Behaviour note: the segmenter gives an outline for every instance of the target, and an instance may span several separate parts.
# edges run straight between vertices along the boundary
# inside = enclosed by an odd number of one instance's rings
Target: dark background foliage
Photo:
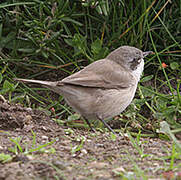
[[[181,32],[181,0],[172,1],[166,0],[159,1],[153,0],[88,0],[63,0],[59,1],[55,0],[27,0],[22,1],[18,0],[8,0],[0,2],[0,70],[1,76],[0,80],[2,89],[1,94],[8,96],[10,101],[19,101],[23,98],[24,105],[30,106],[29,96],[35,100],[40,102],[44,101],[50,105],[46,108],[55,107],[63,112],[67,111],[67,107],[65,108],[60,102],[60,98],[56,101],[52,100],[48,94],[43,93],[43,97],[36,93],[38,89],[30,89],[27,86],[23,88],[11,79],[15,77],[55,80],[61,79],[66,76],[74,72],[79,70],[84,66],[98,59],[104,58],[109,52],[122,45],[129,45],[134,46],[143,50],[151,50],[156,53],[145,62],[145,76],[142,80],[136,100],[137,112],[140,113],[142,108],[146,108],[151,112],[148,118],[145,113],[141,113],[143,122],[145,117],[152,120],[161,120],[165,119],[175,127],[180,126],[180,82]],[[136,111],[130,108],[132,113]],[[18,95],[23,93],[23,97]]]

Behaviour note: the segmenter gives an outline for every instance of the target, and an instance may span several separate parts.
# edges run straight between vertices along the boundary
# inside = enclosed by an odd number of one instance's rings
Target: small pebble
[[[43,141],[44,140],[48,140],[48,136],[44,136],[46,135],[42,136]]]
[[[86,154],[88,153],[86,149],[81,149],[81,153]]]

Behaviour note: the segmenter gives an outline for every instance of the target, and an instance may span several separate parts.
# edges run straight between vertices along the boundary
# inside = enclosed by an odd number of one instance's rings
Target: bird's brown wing
[[[112,88],[126,88],[135,85],[136,81],[133,76],[132,74],[127,71],[121,66],[114,62],[107,59],[103,59],[95,62],[89,65],[82,70],[74,74],[69,76],[61,81],[60,80],[60,84],[66,84],[77,85],[87,87],[92,87],[107,88],[111,89]]]

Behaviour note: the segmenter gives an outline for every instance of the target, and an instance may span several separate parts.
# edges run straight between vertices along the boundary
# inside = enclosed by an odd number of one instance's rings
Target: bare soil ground
[[[35,179],[39,180],[48,179],[61,179],[76,180],[95,179],[102,180],[121,179],[121,175],[126,173],[130,174],[135,171],[134,166],[137,165],[150,178],[158,178],[162,176],[165,171],[165,167],[168,167],[170,160],[164,160],[164,157],[168,156],[171,150],[172,144],[168,141],[161,140],[156,138],[142,138],[140,141],[144,150],[144,154],[148,154],[148,157],[142,158],[136,149],[132,145],[128,138],[124,136],[117,136],[116,141],[111,138],[109,133],[105,133],[99,132],[93,133],[85,129],[75,129],[70,133],[66,132],[67,127],[61,127],[43,112],[29,108],[25,108],[20,105],[11,105],[6,102],[0,101],[0,153],[10,154],[13,158],[10,162],[0,163],[0,180],[29,180]],[[38,150],[27,155],[23,153],[13,153],[8,149],[16,146],[10,139],[11,138],[21,137],[20,143],[24,153],[26,149],[32,149],[33,140],[32,129],[36,136],[36,144],[34,148],[56,139],[54,143],[46,147],[47,151],[41,152]],[[50,148],[54,148],[55,152],[49,152]],[[181,163],[179,160],[176,164]],[[81,147],[76,150],[76,147]]]

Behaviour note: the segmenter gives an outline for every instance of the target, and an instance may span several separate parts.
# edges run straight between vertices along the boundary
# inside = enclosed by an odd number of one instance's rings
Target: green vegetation
[[[16,155],[20,153],[24,154],[26,155],[34,152],[38,152],[55,153],[55,149],[49,148],[51,149],[45,150],[45,146],[46,147],[52,144],[56,141],[56,139],[41,145],[37,145],[36,142],[36,135],[32,130],[32,143],[31,148],[27,146],[31,144],[30,143],[24,144],[25,146],[24,148],[22,144],[21,146],[21,142],[20,144],[22,138],[20,137],[14,138],[10,138],[10,140],[14,145],[15,143],[15,146],[11,148],[8,149],[8,150]]]
[[[36,135],[32,130],[32,142],[30,143],[28,142],[23,144],[21,143],[22,137],[12,138],[8,139],[15,145],[12,147],[8,148],[8,151],[12,153],[16,156],[16,155],[21,154],[28,155],[32,153],[55,153],[55,149],[53,147],[48,149],[44,149],[48,146],[49,146],[55,142],[57,140],[52,140],[51,142],[47,142],[47,143],[41,145],[37,145],[36,140]],[[11,161],[13,158],[14,157],[9,154],[0,153],[0,162],[5,163]],[[30,145],[31,143],[31,147],[29,147]]]
[[[59,1],[53,0],[7,0],[0,2],[0,94],[11,102],[22,103],[24,106],[42,109],[46,109],[48,113],[52,113],[56,122],[63,124],[66,122],[69,127],[78,127],[84,125],[72,122],[78,119],[70,107],[65,104],[62,97],[54,97],[50,91],[44,88],[38,87],[31,87],[24,84],[19,84],[13,81],[14,77],[25,78],[30,78],[46,80],[58,80],[81,69],[84,66],[96,60],[106,57],[107,54],[116,48],[123,45],[130,45],[142,49],[143,51],[150,50],[155,54],[146,58],[144,74],[139,84],[137,93],[133,102],[129,107],[118,119],[125,125],[120,132],[133,131],[135,133],[128,133],[129,139],[142,158],[147,156],[139,143],[139,137],[141,136],[169,138],[173,141],[172,154],[167,157],[171,159],[170,165],[170,169],[174,169],[174,160],[179,158],[180,145],[174,134],[181,132],[181,66],[180,62],[181,54],[181,0],[170,1],[166,0],[159,1],[153,0],[84,0],[63,0]],[[19,144],[18,140],[11,140],[15,145],[14,151],[24,152]],[[81,143],[71,149],[72,153],[80,150],[84,143],[84,139],[81,139]],[[0,154],[0,161],[5,162],[11,158],[8,155]],[[144,173],[135,165],[135,169],[142,174]],[[169,131],[164,131],[163,124],[159,124],[164,121],[164,126]],[[132,135],[137,136],[137,141],[132,136]],[[28,153],[34,150],[29,148]],[[97,128],[102,128],[100,124]]]

